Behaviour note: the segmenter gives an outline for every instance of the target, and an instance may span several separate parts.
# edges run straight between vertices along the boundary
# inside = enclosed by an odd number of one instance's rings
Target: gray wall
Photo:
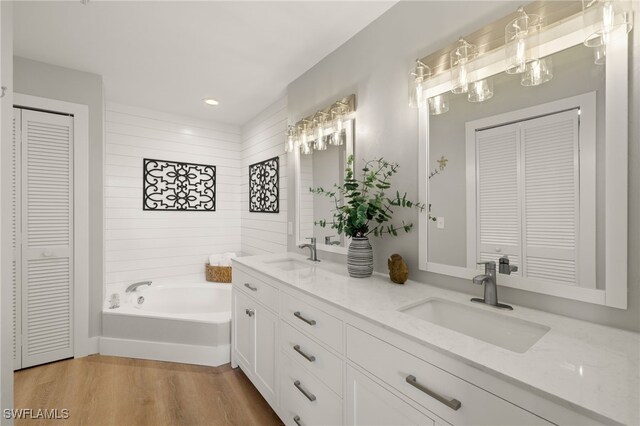
[[[98,336],[101,332],[101,319],[103,272],[103,140],[104,102],[102,77],[94,74],[56,66],[19,57],[14,57],[15,92],[19,93],[87,105],[89,109],[89,159],[90,163],[89,190],[90,195],[89,200],[89,280],[89,336]]]
[[[321,61],[290,85],[288,89],[289,121],[293,122],[320,107],[350,93],[356,93],[358,102],[357,113],[356,148],[360,159],[382,156],[401,165],[395,181],[401,191],[407,191],[409,196],[416,199],[418,195],[418,133],[417,112],[407,107],[407,73],[415,59],[434,51],[455,40],[462,34],[467,34],[515,10],[519,3],[511,2],[401,2]],[[640,32],[637,28],[638,14],[636,10],[636,29],[633,34],[630,95],[629,194],[629,310],[621,310],[506,288],[499,289],[503,301],[640,332],[640,206],[640,149],[638,145],[638,131],[640,68]],[[482,289],[465,280],[424,272],[418,270],[418,231],[395,238],[374,239],[375,270],[383,272],[387,271],[386,258],[393,253],[400,253],[407,261],[412,279],[479,295]],[[405,211],[396,215],[399,223],[402,219],[417,223],[418,212]],[[344,260],[341,256],[322,253],[320,257]],[[296,250],[294,238],[289,237],[289,250]],[[289,200],[294,198],[294,185],[290,185]],[[289,221],[293,221],[295,212],[290,210]]]

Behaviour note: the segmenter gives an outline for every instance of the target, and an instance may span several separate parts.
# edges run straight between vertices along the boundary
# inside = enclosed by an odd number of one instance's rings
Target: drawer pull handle
[[[316,325],[316,321],[311,319],[311,320],[304,317],[303,317],[299,311],[295,311],[297,312],[294,312],[294,316],[308,324],[313,326]]]
[[[461,407],[461,402],[456,399],[448,399],[436,393],[424,386],[417,382],[416,376],[411,375],[406,376],[406,382],[412,386],[423,392],[452,409],[456,411]]]
[[[252,286],[250,283],[244,283],[244,286],[252,291],[254,291],[254,292],[258,290],[257,287]]]
[[[255,314],[255,310],[251,309],[246,309],[245,311],[248,316],[251,317]]]
[[[306,354],[306,353],[302,351],[299,345],[295,345],[294,344],[293,349],[310,362],[314,362],[316,360],[315,356]]]
[[[308,400],[312,402],[316,400],[316,396],[309,392],[304,389],[301,385],[300,381],[296,380],[295,382],[294,380],[294,385]]]
[[[303,426],[303,422],[302,424],[300,416],[297,415],[293,417],[293,421],[299,426]]]

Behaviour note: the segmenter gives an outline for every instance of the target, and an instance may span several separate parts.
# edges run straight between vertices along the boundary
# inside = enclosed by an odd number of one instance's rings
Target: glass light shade
[[[468,93],[468,102],[483,102],[488,100],[492,98],[494,94],[493,89],[493,80],[486,78],[488,79],[479,80],[469,84]]]
[[[521,83],[522,86],[537,86],[550,81],[553,77],[553,66],[551,57],[537,60],[527,64],[526,69],[522,76]]]
[[[409,82],[408,86],[409,90],[409,103],[411,107],[416,108],[420,106],[424,101],[423,92],[424,92],[426,80],[431,77],[431,72],[430,68],[420,61],[416,61],[416,66],[409,74]]]
[[[525,12],[523,8],[518,9],[519,16],[507,24],[505,30],[506,73],[511,74],[522,73],[526,71],[526,65],[532,61],[536,61],[539,57],[539,36],[543,23],[542,18],[538,15],[530,15]]]
[[[289,153],[294,151],[296,143],[296,133],[294,127],[295,126],[288,126],[287,137],[286,135],[285,146],[285,152]]]
[[[587,47],[597,47],[608,43],[612,32],[620,28],[624,28],[627,33],[630,32],[633,26],[633,11],[628,8],[628,2],[609,0],[583,0],[583,24],[587,31],[584,43]]]
[[[601,45],[594,48],[594,63],[598,65],[605,65],[606,63],[606,44]]]
[[[452,88],[451,92],[455,94],[466,93],[468,88],[468,75],[470,71],[470,62],[477,57],[478,53],[477,46],[470,44],[461,38],[459,39],[457,47],[450,52],[450,68]]]
[[[305,155],[309,155],[313,153],[313,150],[311,146],[311,142],[306,139],[306,137],[302,137],[301,139],[300,148],[301,153]]]
[[[445,113],[449,111],[449,103],[448,94],[444,93],[430,98],[428,100],[429,111],[430,115],[439,115]]]
[[[325,133],[324,132],[324,124],[320,122],[316,122],[314,132],[314,139],[317,143],[323,139]]]
[[[328,149],[327,148],[327,142],[325,137],[323,135],[322,137],[318,137],[315,141],[315,145],[314,147],[315,149],[320,151]]]

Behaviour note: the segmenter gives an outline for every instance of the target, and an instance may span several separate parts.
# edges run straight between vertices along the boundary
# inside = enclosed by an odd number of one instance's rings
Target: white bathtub
[[[102,354],[215,366],[230,362],[231,300],[231,285],[214,283],[192,283],[190,284],[164,284],[139,287],[137,291],[121,295],[121,307],[113,309],[103,309],[103,336],[100,341],[100,350]]]

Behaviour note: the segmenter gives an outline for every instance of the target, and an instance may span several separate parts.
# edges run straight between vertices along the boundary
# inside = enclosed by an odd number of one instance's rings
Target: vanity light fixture
[[[300,120],[294,125],[288,127],[285,138],[285,152],[292,152],[298,147],[301,153],[307,155],[312,154],[314,150],[323,150],[327,149],[329,144],[334,145],[342,145],[346,137],[345,132],[345,121],[352,119],[352,115],[355,111],[355,95],[351,95],[335,102],[329,106],[318,111],[314,114]]]
[[[203,101],[206,104],[210,106],[215,106],[219,104],[219,100],[218,102],[216,99],[208,97],[209,98],[204,98]]]
[[[409,105],[414,108],[417,108],[423,104],[424,100],[423,94],[425,81],[431,77],[431,69],[420,60],[416,60],[416,65],[414,69],[409,72]]]
[[[428,99],[428,103],[429,111],[430,115],[439,115],[445,113],[449,111],[449,101],[447,93],[442,93],[442,94],[432,97]]]
[[[477,46],[469,43],[461,37],[455,49],[450,52],[450,68],[452,88],[450,92],[457,94],[466,93],[468,89],[468,75],[470,71],[470,62],[478,56],[478,51]]]
[[[494,94],[493,87],[493,80],[489,78],[484,79],[469,83],[468,92],[468,101],[473,103],[486,101],[492,98]]]
[[[505,32],[506,72],[509,74],[516,74],[525,72],[528,63],[538,60],[539,35],[543,24],[543,20],[539,15],[527,14],[522,6],[518,10],[518,16],[506,25]]]
[[[627,10],[622,1],[606,0],[582,0],[583,12],[583,25],[589,30],[584,41],[585,46],[594,48],[594,62],[599,65],[603,65],[606,60],[606,47],[610,40],[611,34],[622,27],[628,34],[633,27],[633,10]]]
[[[522,86],[537,86],[545,83],[549,81],[553,78],[552,59],[551,57],[544,58],[528,63],[526,69],[522,76],[521,83]]]

